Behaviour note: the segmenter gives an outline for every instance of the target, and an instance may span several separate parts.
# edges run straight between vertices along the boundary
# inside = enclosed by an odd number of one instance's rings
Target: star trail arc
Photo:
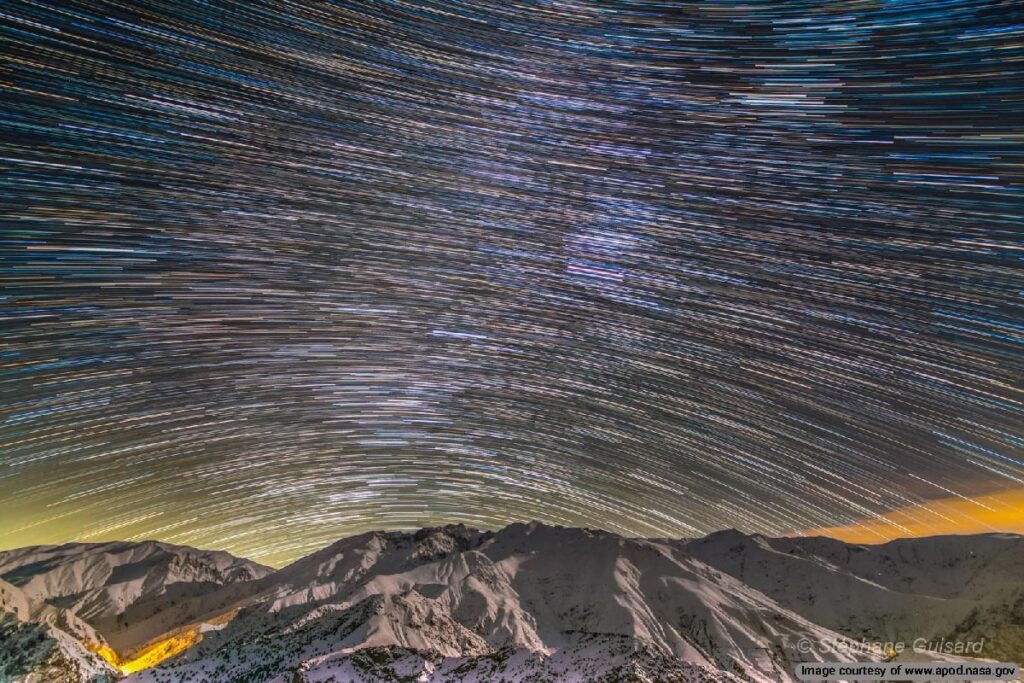
[[[2,326],[0,330],[0,545],[156,537],[281,563],[351,532],[456,521],[487,528],[526,518],[643,536],[690,536],[726,527],[777,534],[838,527],[864,518],[900,531],[884,514],[934,499],[1017,500],[1024,476],[1021,446],[1021,138],[1024,17],[1017,2],[932,2],[147,2],[9,2],[0,13]],[[947,508],[969,519],[971,506]]]

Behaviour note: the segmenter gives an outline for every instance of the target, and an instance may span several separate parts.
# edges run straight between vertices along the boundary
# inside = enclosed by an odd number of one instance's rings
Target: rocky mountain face
[[[530,523],[485,533],[456,525],[410,532],[375,532],[344,539],[276,572],[228,555],[159,544],[80,545],[26,549],[0,554],[0,597],[5,614],[0,633],[0,680],[25,680],[25,673],[63,666],[70,674],[36,680],[98,681],[125,674],[130,683],[353,681],[788,681],[796,661],[870,659],[875,655],[800,652],[799,641],[881,640],[975,636],[991,640],[985,655],[1013,660],[1019,648],[1024,602],[1024,537],[1000,534],[903,540],[877,546],[850,545],[824,538],[767,538],[728,531],[689,541],[628,539],[606,532]],[[31,638],[53,646],[34,648],[30,657],[13,653]]]
[[[757,589],[781,605],[821,625],[853,637],[910,642],[919,637],[938,640],[968,633],[969,626],[984,614],[1005,613],[1006,626],[1013,626],[1015,604],[1024,604],[1024,541],[1014,534],[990,534],[904,539],[873,546],[847,544],[830,538],[769,538],[728,530],[686,543],[685,548],[696,558]]]
[[[273,572],[270,568],[220,552],[213,552],[155,542],[133,543],[108,543],[29,547],[0,553],[0,606],[4,616],[0,633],[0,681],[16,679],[36,670],[38,681],[103,681],[118,678],[120,666],[133,660],[152,640],[164,641],[167,635],[209,610],[211,594],[226,586],[246,585]]]

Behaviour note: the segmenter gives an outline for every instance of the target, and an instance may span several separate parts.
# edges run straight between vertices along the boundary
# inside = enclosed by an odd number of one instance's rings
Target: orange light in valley
[[[951,497],[927,501],[917,505],[909,506],[890,511],[874,518],[868,518],[845,526],[813,529],[801,533],[806,536],[829,536],[846,542],[867,544],[880,543],[899,538],[952,534],[969,534],[995,532],[1010,532],[1024,535],[1024,488],[970,498]]]
[[[123,659],[114,650],[104,645],[89,648],[123,674],[130,674],[152,667],[192,646],[201,640],[202,636],[198,628],[192,628],[149,643],[135,652],[133,657]]]
[[[122,673],[128,674],[150,668],[190,647],[203,638],[196,628],[164,639],[148,645],[129,661],[123,663],[118,667]]]
[[[90,651],[100,656],[105,661],[112,666],[116,668],[118,667],[119,657],[115,651],[107,645],[91,643],[86,643],[86,648]]]
[[[199,624],[193,624],[174,631],[143,645],[132,652],[130,657],[122,657],[108,645],[88,644],[88,649],[98,655],[123,674],[129,674],[153,667],[187,649],[203,639]],[[204,623],[211,626],[221,627],[230,622],[237,614],[239,610],[235,608],[211,618],[206,619]]]

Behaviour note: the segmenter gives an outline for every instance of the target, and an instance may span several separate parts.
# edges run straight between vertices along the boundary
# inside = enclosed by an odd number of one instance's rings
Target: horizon
[[[821,536],[856,545],[878,545],[901,539],[937,536],[1000,533],[1024,535],[1024,488],[1011,488],[967,498],[957,496],[918,501],[914,504],[882,512],[870,518],[854,519],[839,525],[787,530],[741,529],[735,526],[676,534],[646,534],[592,524],[585,525],[567,523],[563,520],[532,520],[551,526],[596,529],[628,538],[662,538],[681,539],[702,537],[721,531],[736,529],[747,535],[761,535],[772,538]],[[351,529],[339,529],[337,534],[318,533],[316,538],[279,548],[260,539],[257,543],[214,542],[172,534],[162,538],[145,537],[146,534],[119,536],[112,532],[75,538],[59,538],[46,541],[14,544],[2,541],[9,533],[0,533],[0,552],[27,547],[75,543],[143,542],[149,540],[213,551],[219,550],[277,568],[284,566],[340,539],[378,531],[413,531],[459,524],[482,531],[497,531],[511,524],[528,522],[516,520],[495,524],[485,524],[457,518],[384,526],[367,523]]]
[[[918,540],[956,536],[966,537],[971,536],[1000,535],[1024,537],[1024,531],[992,529],[969,531],[951,531],[905,536],[896,536],[883,540],[861,541],[811,530],[806,533],[780,534],[775,535],[745,531],[731,527],[718,529],[696,536],[679,536],[657,537],[628,535],[596,527],[584,527],[547,523],[540,520],[523,520],[510,522],[500,527],[490,528],[474,527],[461,522],[453,522],[414,527],[377,528],[333,537],[322,545],[310,549],[303,553],[281,561],[269,562],[259,558],[236,553],[225,547],[202,546],[153,538],[127,539],[123,538],[112,538],[93,541],[70,540],[61,542],[33,544],[13,547],[0,547],[0,554],[33,548],[56,548],[75,545],[92,546],[120,543],[133,544],[143,544],[152,543],[197,550],[203,552],[224,552],[236,558],[251,561],[276,570],[284,568],[340,541],[378,533],[385,534],[413,534],[428,530],[445,530],[452,527],[462,527],[468,531],[495,534],[509,527],[519,525],[536,525],[551,528],[598,532],[620,537],[627,540],[652,541],[693,541],[724,533],[735,532],[747,537],[760,537],[772,539],[805,539],[824,538],[856,546],[880,546],[899,541]],[[860,525],[853,525],[848,528],[852,531],[868,528]],[[872,533],[869,528],[865,533]]]
[[[709,531],[696,530],[680,533],[640,533],[623,528],[611,528],[597,524],[573,524],[563,520],[534,520],[552,526],[598,529],[629,538],[682,538],[703,537],[722,530],[737,529],[748,535],[758,534],[773,538],[823,536],[853,544],[876,545],[899,539],[949,535],[969,535],[989,533],[1008,533],[1024,535],[1024,487],[986,492],[973,497],[951,496],[917,501],[905,506],[879,512],[874,516],[848,520],[838,525],[809,527],[801,529],[767,529],[760,527],[723,526]],[[113,531],[75,536],[60,536],[41,539],[30,529],[15,530],[21,539],[32,538],[30,542],[14,543],[3,539],[15,535],[14,531],[0,532],[0,552],[19,548],[70,543],[137,542],[148,540],[209,550],[223,550],[236,556],[267,563],[271,566],[281,566],[340,539],[374,531],[411,530],[458,524],[485,531],[494,531],[522,521],[516,520],[489,524],[470,518],[453,517],[420,522],[410,521],[389,526],[366,523],[347,529],[339,529],[336,535],[318,534],[299,545],[287,544],[278,548],[262,539],[240,543],[225,537],[222,542],[193,538],[188,534],[172,534],[159,538],[145,537],[145,533],[120,535]],[[251,531],[247,536],[260,535]]]

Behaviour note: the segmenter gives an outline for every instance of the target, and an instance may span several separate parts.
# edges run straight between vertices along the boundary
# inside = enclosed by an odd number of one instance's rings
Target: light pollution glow
[[[971,498],[951,497],[926,501],[922,503],[892,510],[871,518],[841,526],[808,530],[804,535],[812,536],[819,535],[832,537],[845,542],[868,544],[882,543],[898,538],[953,534],[968,534],[998,532],[1010,532],[1024,535],[1024,488],[1020,488]]]

